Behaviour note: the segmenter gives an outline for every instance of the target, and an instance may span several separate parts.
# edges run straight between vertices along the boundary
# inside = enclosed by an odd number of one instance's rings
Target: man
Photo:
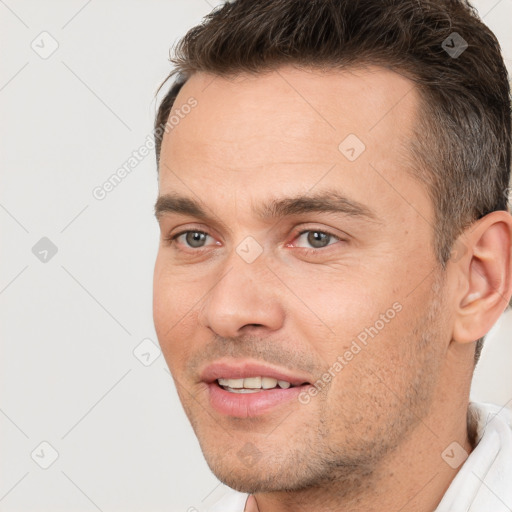
[[[175,82],[160,105],[155,126],[159,180],[156,214],[162,234],[154,273],[154,319],[159,341],[185,410],[213,474],[235,491],[214,509],[220,511],[461,511],[498,512],[512,510],[512,434],[507,409],[469,402],[470,383],[484,337],[503,312],[512,294],[512,219],[507,206],[510,165],[511,119],[508,78],[497,40],[465,2],[436,0],[240,0],[223,6],[185,36],[174,54]]]

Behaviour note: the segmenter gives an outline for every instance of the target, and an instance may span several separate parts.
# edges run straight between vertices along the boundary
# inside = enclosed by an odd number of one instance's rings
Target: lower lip
[[[286,403],[293,401],[299,403],[298,396],[311,385],[304,385],[282,389],[278,388],[260,391],[252,393],[237,393],[226,391],[216,382],[208,383],[210,402],[211,406],[218,412],[224,415],[242,418],[254,417],[262,415]]]

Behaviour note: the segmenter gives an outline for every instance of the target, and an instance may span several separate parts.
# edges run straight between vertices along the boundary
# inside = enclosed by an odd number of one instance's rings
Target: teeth
[[[261,387],[264,389],[270,389],[276,387],[278,381],[276,379],[268,377],[263,377],[261,380]]]
[[[289,382],[269,377],[259,377],[250,377],[242,379],[227,379],[219,378],[218,381],[219,385],[226,388],[230,388],[230,390],[236,390],[239,392],[251,392],[260,389],[271,389],[278,386],[284,390],[292,386]]]
[[[227,386],[233,388],[243,388],[244,384],[244,379],[218,379],[219,384],[222,386]]]
[[[238,389],[230,388],[226,388],[228,391],[236,393],[256,393],[260,390],[256,389],[250,389],[242,388]]]
[[[255,389],[261,389],[262,378],[260,377],[249,377],[251,378],[247,378],[243,379],[243,386],[244,388]]]

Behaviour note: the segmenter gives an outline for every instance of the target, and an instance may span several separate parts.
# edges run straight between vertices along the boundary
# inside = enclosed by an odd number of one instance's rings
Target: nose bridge
[[[278,298],[273,289],[270,271],[266,267],[263,249],[259,250],[255,244],[255,240],[246,239],[237,246],[233,248],[230,254],[225,260],[218,280],[207,295],[200,310],[199,321],[222,336],[231,337],[238,335],[240,329],[247,325],[257,324],[272,329],[278,329],[283,321],[283,310]]]

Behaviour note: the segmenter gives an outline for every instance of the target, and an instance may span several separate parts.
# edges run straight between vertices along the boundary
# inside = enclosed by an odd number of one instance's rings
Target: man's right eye
[[[211,237],[207,233],[197,230],[186,230],[170,236],[166,239],[171,245],[178,243],[192,249],[200,248],[204,247],[208,237]]]

